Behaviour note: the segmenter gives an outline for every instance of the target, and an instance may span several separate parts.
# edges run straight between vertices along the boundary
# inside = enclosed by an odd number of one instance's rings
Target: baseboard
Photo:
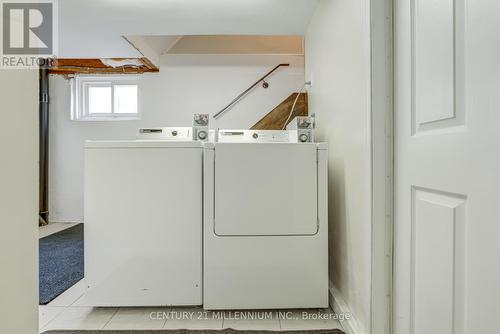
[[[341,295],[330,281],[329,288],[329,300],[330,306],[333,311],[338,314],[350,315],[349,318],[342,321],[340,321],[342,328],[346,334],[367,334],[362,328],[352,312],[349,307],[343,299]]]

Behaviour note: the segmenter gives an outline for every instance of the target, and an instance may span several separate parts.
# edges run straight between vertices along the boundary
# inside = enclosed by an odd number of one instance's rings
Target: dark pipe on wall
[[[39,91],[40,95],[39,100],[39,225],[44,225],[48,224],[48,217],[49,213],[48,202],[48,160],[49,146],[48,148],[49,140],[49,72],[48,68],[40,68],[39,73]]]

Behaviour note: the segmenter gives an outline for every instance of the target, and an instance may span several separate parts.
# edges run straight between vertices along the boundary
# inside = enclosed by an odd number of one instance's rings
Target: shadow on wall
[[[333,159],[332,163],[334,167],[330,169],[329,182],[329,203],[330,201],[329,210],[329,273],[330,281],[335,283],[336,288],[343,288],[339,285],[347,279],[346,275],[348,271],[344,269],[345,264],[350,262],[344,260],[351,253],[343,251],[346,249],[345,240],[349,240],[347,237],[348,230],[346,224],[349,220],[347,216],[348,212],[346,196],[345,173],[344,164],[342,160]]]

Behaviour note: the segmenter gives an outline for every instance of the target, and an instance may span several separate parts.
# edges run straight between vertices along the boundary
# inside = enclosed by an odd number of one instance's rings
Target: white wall
[[[310,113],[316,113],[318,128],[318,137],[329,143],[329,165],[330,279],[336,306],[351,312],[356,321],[350,323],[357,327],[357,333],[368,333],[370,328],[371,240],[371,202],[370,95],[370,0],[322,0],[319,4],[309,26],[306,36],[306,79],[312,79],[312,86],[309,93]]]
[[[50,221],[83,221],[83,147],[85,139],[121,139],[134,138],[138,128],[152,126],[191,126],[193,113],[209,113],[213,115],[277,64],[284,62],[292,64],[291,68],[281,68],[267,80],[270,85],[268,89],[258,87],[217,121],[211,120],[211,128],[248,128],[291,94],[299,90],[304,80],[304,71],[303,56],[251,56],[169,55],[162,57],[160,73],[144,75],[142,97],[142,121],[92,122],[79,122],[70,120],[70,96],[69,81],[59,76],[50,79],[50,179],[49,187]]]
[[[30,70],[0,70],[0,112],[2,128],[0,132],[0,254],[0,333],[19,334],[37,333],[38,329],[38,72]]]

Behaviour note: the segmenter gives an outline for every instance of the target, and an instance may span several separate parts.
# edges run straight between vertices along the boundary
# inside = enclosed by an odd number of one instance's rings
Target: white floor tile
[[[130,330],[149,329],[151,330],[162,329],[166,319],[158,314],[162,314],[165,309],[157,308],[120,308],[103,329],[108,330]]]
[[[322,310],[284,310],[276,312],[267,310],[222,312],[212,311],[206,311],[200,308],[95,308],[82,306],[78,307],[73,306],[67,307],[39,306],[40,332],[59,329],[78,330],[97,330],[101,329],[110,330],[132,330],[147,329],[151,330],[168,329],[189,329],[194,330],[198,329],[217,330],[225,328],[231,328],[239,330],[318,330],[341,329],[340,321],[336,320],[332,311],[328,309]]]
[[[84,293],[83,295],[74,302],[71,306],[74,307],[89,307],[93,304],[87,301],[86,296]]]
[[[223,319],[215,312],[206,311],[201,308],[173,308],[167,310],[165,314],[166,318],[164,329],[185,329],[194,330],[198,329],[219,330],[223,328]]]
[[[341,329],[340,322],[334,317],[334,313],[329,309],[319,310],[287,311],[285,310],[280,312],[280,322],[282,330],[308,330]]]
[[[85,288],[85,283],[84,278],[78,282],[49,303],[48,302],[47,306],[70,306],[82,296],[85,292],[86,286]]]
[[[64,311],[65,307],[55,307],[45,306],[41,305],[43,306],[39,306],[39,330],[43,329],[46,325]]]
[[[64,311],[46,325],[42,330],[56,330],[58,329],[75,330],[79,329],[84,330],[101,330],[111,319],[118,309],[114,308],[102,308],[80,307],[67,307]]]
[[[223,328],[230,328],[240,330],[280,330],[280,324],[279,320],[275,311],[271,311],[261,310],[259,311],[237,311],[225,312],[224,315]]]
[[[79,223],[59,223],[55,222],[57,223],[50,223],[47,225],[39,227],[39,238],[42,238],[55,233],[74,226],[78,224]]]

